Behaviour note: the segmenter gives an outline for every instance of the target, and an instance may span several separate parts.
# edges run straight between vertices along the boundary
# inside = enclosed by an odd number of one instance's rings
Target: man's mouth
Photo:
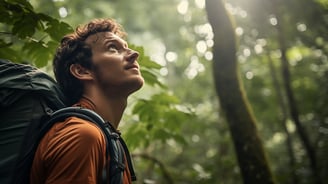
[[[137,69],[138,71],[139,67],[139,66],[134,64],[133,65],[129,65],[126,67],[125,68],[126,70],[133,69]]]

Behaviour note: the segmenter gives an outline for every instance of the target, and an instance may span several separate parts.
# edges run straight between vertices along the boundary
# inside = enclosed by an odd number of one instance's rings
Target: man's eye
[[[114,44],[112,44],[108,46],[108,50],[111,51],[117,51],[118,49],[118,47]]]

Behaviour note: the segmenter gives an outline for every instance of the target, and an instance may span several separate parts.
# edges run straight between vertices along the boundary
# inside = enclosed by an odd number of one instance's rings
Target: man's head
[[[78,27],[75,32],[67,35],[63,38],[59,47],[57,50],[53,63],[55,76],[64,93],[68,98],[70,104],[76,103],[81,97],[85,89],[85,82],[89,80],[79,76],[84,71],[90,72],[91,80],[108,92],[109,91],[122,90],[127,89],[127,95],[135,91],[141,87],[143,83],[143,80],[139,72],[139,66],[136,60],[137,60],[139,54],[135,51],[129,49],[127,43],[123,39],[126,34],[123,29],[118,23],[111,19],[96,19],[83,26]]]

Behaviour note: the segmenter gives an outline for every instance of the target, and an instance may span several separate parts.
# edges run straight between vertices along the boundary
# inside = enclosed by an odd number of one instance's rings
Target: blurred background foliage
[[[56,47],[62,36],[71,31],[78,25],[85,23],[94,18],[114,18],[123,25],[128,35],[128,40],[132,47],[141,53],[140,61],[146,84],[143,88],[129,99],[130,103],[120,127],[133,155],[139,183],[211,183],[234,184],[243,183],[227,123],[223,116],[215,93],[212,72],[212,60],[213,32],[207,19],[204,0],[154,0],[150,1],[102,0],[85,1],[75,0],[51,0],[45,1],[29,0],[0,0],[0,57],[16,62],[33,64],[43,69],[51,74],[51,61]],[[328,0],[225,0],[225,8],[234,20],[235,32],[238,42],[237,58],[240,75],[250,104],[257,120],[257,128],[265,149],[274,176],[278,183],[294,183],[307,184],[314,183],[311,174],[310,162],[290,113],[281,66],[282,50],[278,39],[283,38],[290,74],[290,82],[298,111],[298,117],[314,150],[317,164],[316,176],[323,183],[328,180],[328,98],[328,33]],[[283,27],[283,31],[277,29],[278,23]]]

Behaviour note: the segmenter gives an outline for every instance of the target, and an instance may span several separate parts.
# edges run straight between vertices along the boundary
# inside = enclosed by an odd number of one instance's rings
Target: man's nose
[[[129,48],[128,53],[127,59],[129,62],[133,62],[137,61],[138,57],[139,57],[139,53],[137,51],[130,49]]]

